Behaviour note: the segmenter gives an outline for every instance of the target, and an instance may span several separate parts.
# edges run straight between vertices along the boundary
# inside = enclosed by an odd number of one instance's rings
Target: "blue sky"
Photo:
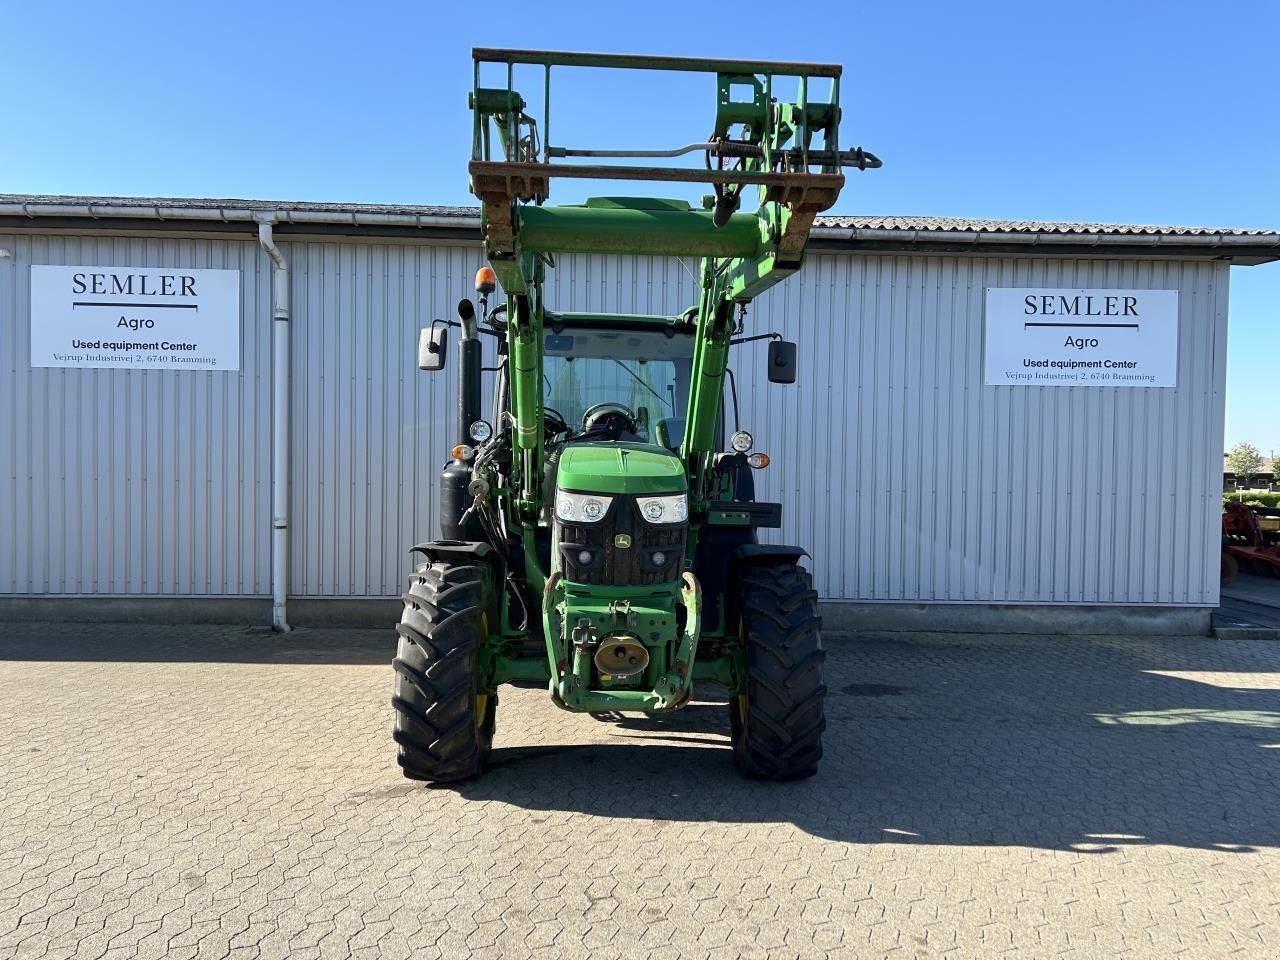
[[[885,169],[853,178],[834,211],[1280,228],[1280,103],[1275,96],[1280,3],[1265,2],[882,3],[511,3],[218,4],[15,2],[0,12],[5,51],[0,57],[0,192],[66,193],[471,204],[465,177],[470,117],[465,105],[472,45],[835,61],[845,65],[843,143],[861,143],[886,158]],[[1226,438],[1280,451],[1280,264],[1232,269]],[[568,145],[675,145],[703,136],[711,115],[711,92],[673,75],[643,89],[622,79],[557,97],[553,142]]]

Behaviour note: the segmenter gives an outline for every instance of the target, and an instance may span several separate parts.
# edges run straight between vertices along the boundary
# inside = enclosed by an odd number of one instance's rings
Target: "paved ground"
[[[817,779],[787,786],[741,782],[731,768],[723,704],[698,704],[672,720],[606,724],[557,712],[538,691],[503,692],[495,767],[484,780],[452,790],[404,783],[390,759],[390,633],[300,631],[284,639],[226,628],[0,626],[0,958],[19,957],[683,957],[1268,957],[1280,955],[1280,642],[1195,639],[832,638],[827,761]]]
[[[1242,626],[1280,631],[1280,578],[1241,571],[1231,583],[1221,588],[1221,606],[1215,614],[1215,622],[1231,627]]]

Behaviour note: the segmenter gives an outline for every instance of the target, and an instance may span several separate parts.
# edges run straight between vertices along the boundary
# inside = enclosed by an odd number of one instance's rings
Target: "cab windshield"
[[[681,431],[687,407],[693,338],[687,334],[667,335],[661,331],[584,328],[564,328],[561,333],[546,332],[544,342],[544,405],[562,416],[571,429],[582,429],[584,414],[598,403],[622,404],[637,419],[637,435],[646,442],[659,442],[658,426],[661,421],[678,421]],[[675,429],[660,431],[673,436]]]

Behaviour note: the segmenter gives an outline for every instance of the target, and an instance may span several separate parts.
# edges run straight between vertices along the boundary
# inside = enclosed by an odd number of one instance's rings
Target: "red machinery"
[[[1260,517],[1280,517],[1280,510],[1249,506],[1238,501],[1226,504],[1222,520],[1223,549],[1222,554],[1222,583],[1229,583],[1241,568],[1280,577],[1280,532],[1264,530],[1260,522]]]

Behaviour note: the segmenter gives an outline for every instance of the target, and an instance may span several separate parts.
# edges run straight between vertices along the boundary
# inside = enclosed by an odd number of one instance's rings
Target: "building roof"
[[[1074,234],[1095,233],[1103,235],[1185,236],[1207,237],[1220,236],[1253,237],[1277,237],[1277,231],[1218,227],[1064,222],[1056,221],[1018,221],[926,216],[893,216],[837,215],[816,218],[821,226],[868,229],[915,230],[1000,233],[1005,232],[1024,232]]]
[[[816,248],[870,251],[1062,254],[1078,256],[1096,253],[1142,257],[1178,256],[1229,260],[1237,264],[1260,263],[1280,259],[1280,230],[1210,227],[997,220],[922,216],[836,215],[817,217],[810,244]],[[158,228],[158,222],[178,222],[227,225],[269,218],[281,226],[281,233],[319,232],[357,234],[412,234],[478,238],[479,207],[455,206],[194,198],[157,198],[0,194],[0,228],[41,226],[73,229],[91,224]]]
[[[1257,471],[1252,476],[1266,475],[1275,476],[1276,461],[1271,457],[1263,456]],[[1224,453],[1224,474],[1234,477],[1235,473],[1232,471],[1227,462],[1230,455],[1229,453]]]

